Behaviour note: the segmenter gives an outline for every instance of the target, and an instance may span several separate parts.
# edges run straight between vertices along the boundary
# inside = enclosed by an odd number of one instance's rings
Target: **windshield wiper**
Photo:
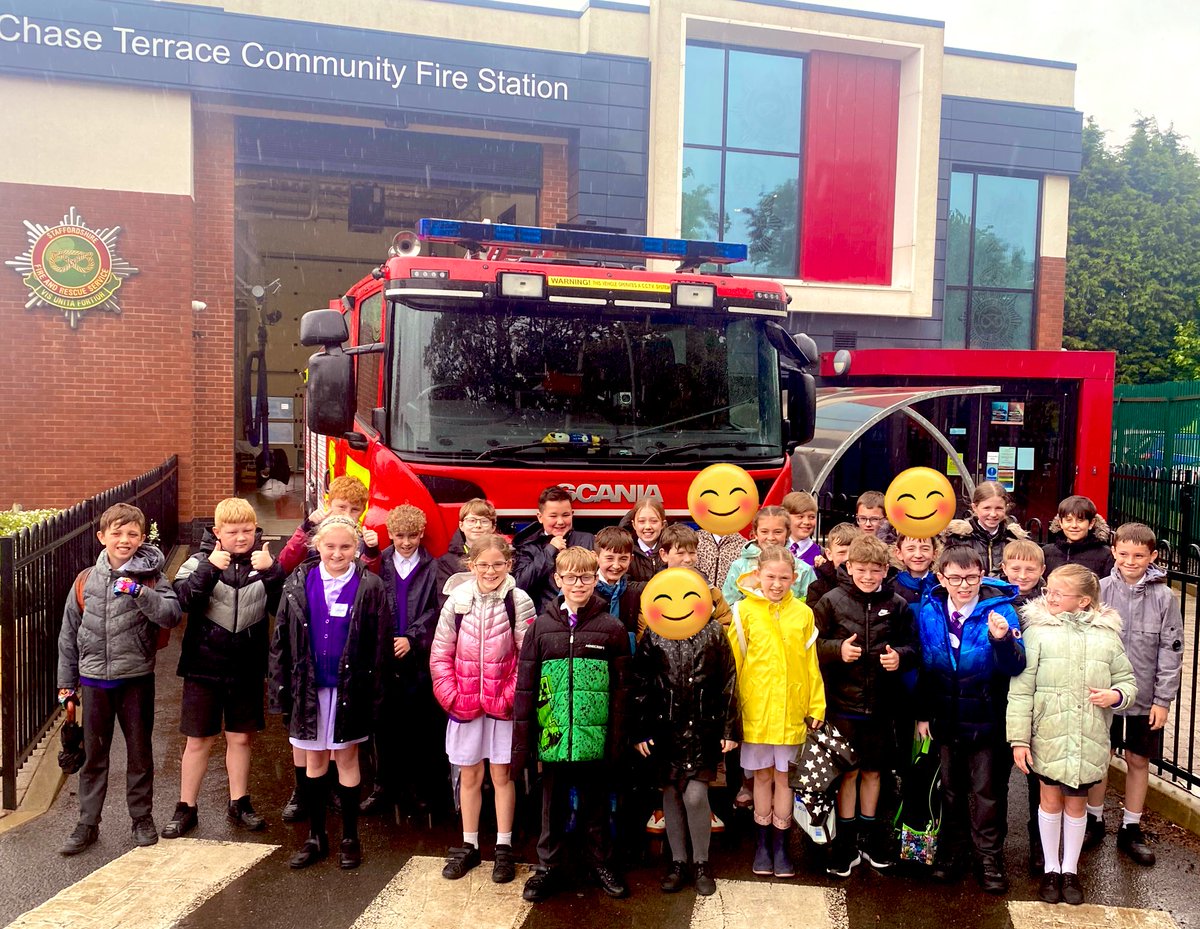
[[[779,449],[778,445],[763,443],[750,443],[738,440],[725,440],[690,443],[678,446],[663,448],[650,454],[641,463],[646,464],[657,458],[666,458],[687,451],[729,447],[744,451],[751,448],[765,448],[775,450]]]
[[[608,454],[615,449],[628,449],[633,450],[631,446],[621,443],[610,443],[606,441],[599,445],[595,445],[583,443],[566,443],[537,441],[507,445],[502,445],[487,449],[475,456],[473,461],[484,461],[506,456],[511,453],[534,449],[542,450],[546,452],[555,451],[562,452],[579,451],[595,454]]]

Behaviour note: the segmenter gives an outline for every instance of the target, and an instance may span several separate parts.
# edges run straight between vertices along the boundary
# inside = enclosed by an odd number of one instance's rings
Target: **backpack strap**
[[[740,650],[743,660],[745,659],[747,653],[748,647],[743,625],[740,618],[739,606],[741,601],[737,601],[731,606],[732,617],[732,621],[739,644]]]
[[[510,631],[515,634],[516,618],[516,608],[515,604],[514,591],[510,590],[506,595],[504,599],[504,607],[509,621]],[[454,615],[454,625],[456,638],[458,634],[465,614],[456,612]]]
[[[94,567],[88,567],[79,572],[74,582],[74,591],[75,599],[81,615],[82,616],[84,609],[84,587]]]

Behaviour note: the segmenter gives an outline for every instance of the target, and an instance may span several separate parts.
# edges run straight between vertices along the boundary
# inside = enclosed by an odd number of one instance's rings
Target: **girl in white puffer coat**
[[[515,805],[515,787],[510,778],[513,714],[518,657],[526,629],[535,617],[534,604],[512,579],[513,549],[502,536],[494,535],[479,540],[471,550],[467,564],[471,574],[452,575],[444,589],[447,599],[441,612],[431,648],[430,665],[434,695],[449,716],[445,746],[451,764],[460,767],[460,801],[463,823],[463,847],[451,848],[442,875],[448,879],[460,879],[481,862],[478,835],[485,761],[489,763],[495,796],[498,835],[492,879],[499,884],[514,880],[515,868],[511,842]]]

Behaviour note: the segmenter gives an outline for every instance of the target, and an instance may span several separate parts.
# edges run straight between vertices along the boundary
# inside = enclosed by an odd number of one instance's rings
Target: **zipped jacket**
[[[1152,563],[1143,577],[1133,586],[1128,585],[1115,567],[1110,575],[1101,581],[1101,602],[1115,610],[1122,619],[1121,639],[1136,676],[1138,693],[1137,699],[1119,711],[1120,715],[1147,716],[1152,705],[1169,707],[1178,694],[1182,672],[1184,638],[1180,606],[1167,580],[1167,572]]]

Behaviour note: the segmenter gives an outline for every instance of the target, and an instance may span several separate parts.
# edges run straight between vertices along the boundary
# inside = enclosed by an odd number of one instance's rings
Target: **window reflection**
[[[739,267],[752,273],[780,275],[794,274],[797,266],[798,183],[795,158],[731,152],[726,156],[726,202],[731,222],[728,239],[749,243],[749,261]]]
[[[728,97],[728,126],[725,144],[731,148],[752,149],[799,154],[800,132],[800,101],[802,97],[802,59],[795,57],[731,50],[729,56]]]
[[[952,172],[947,231],[943,336],[946,347],[1031,349],[1033,338],[1033,293],[1035,281],[1040,183],[1037,179],[967,172]]]
[[[686,50],[684,100],[685,112],[684,143],[718,146],[722,144],[725,66],[723,49],[689,44]]]

